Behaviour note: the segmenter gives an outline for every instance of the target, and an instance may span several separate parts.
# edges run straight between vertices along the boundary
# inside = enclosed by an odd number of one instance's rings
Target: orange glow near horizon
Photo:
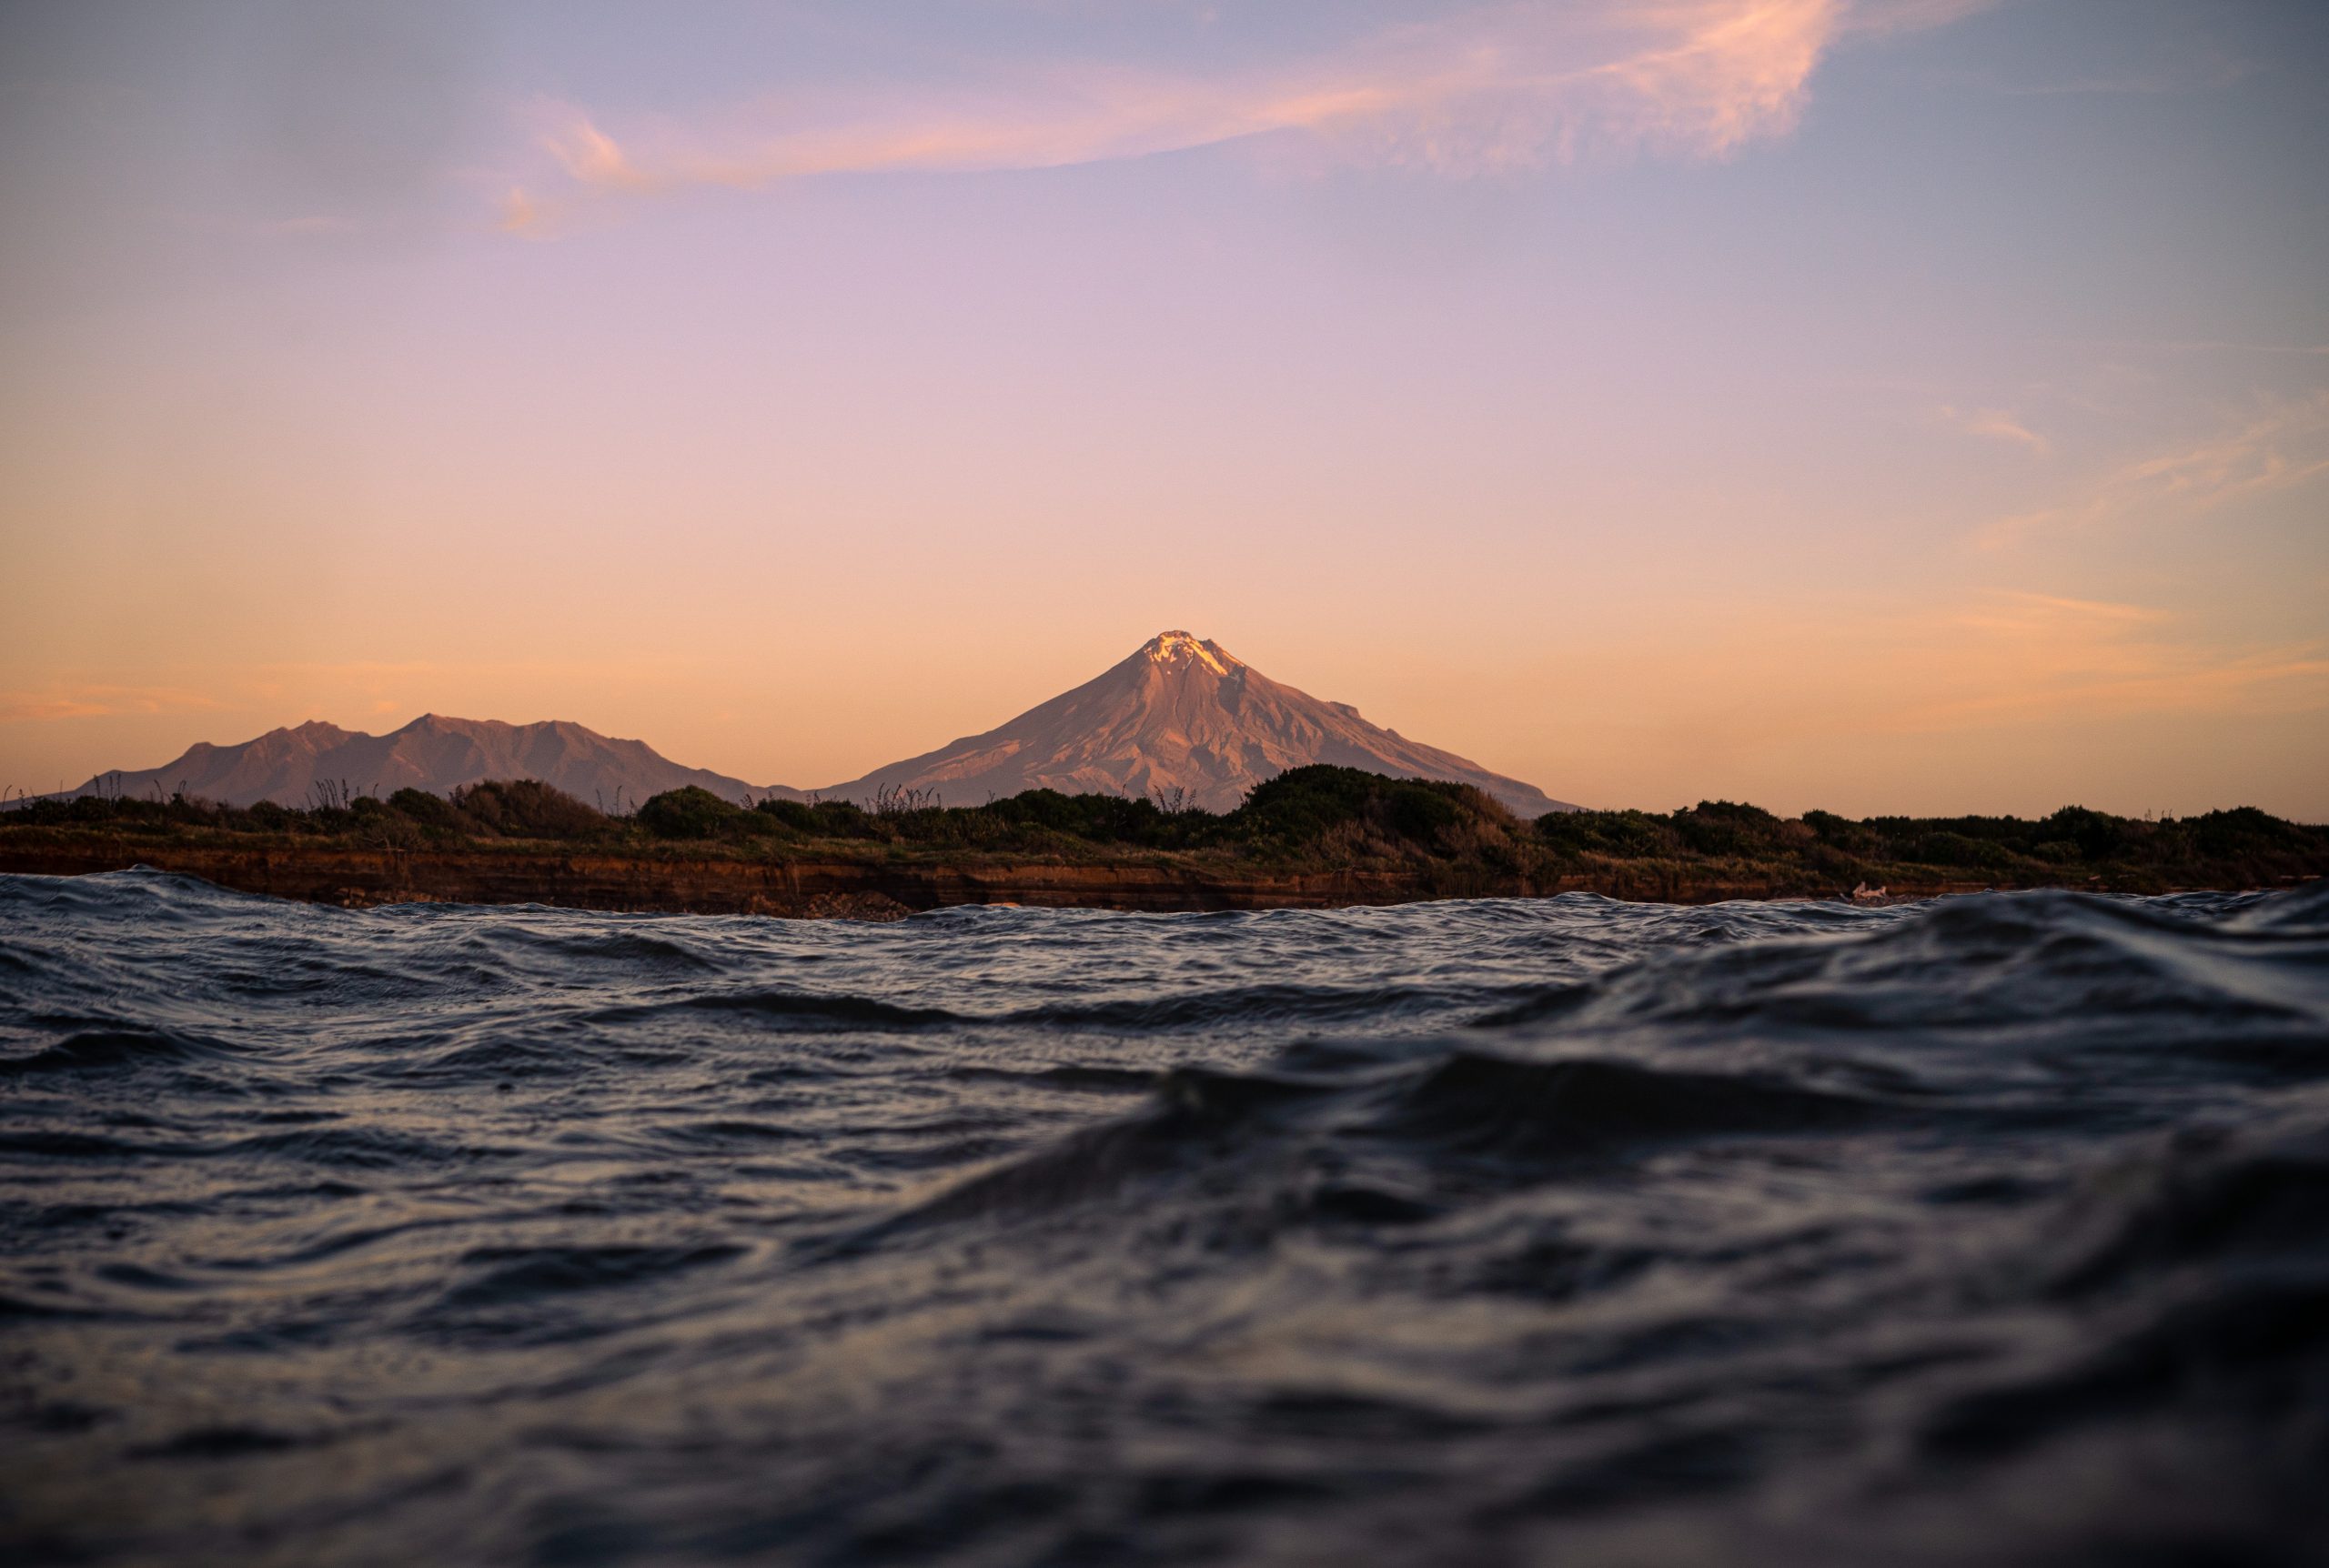
[[[912,39],[835,7],[680,38],[627,21],[577,37],[534,12],[11,15],[0,21],[0,785],[39,791],[310,719],[380,732],[421,714],[570,719],[748,780],[813,788],[983,730],[1099,672],[1167,626],[1216,638],[1265,674],[1577,802],[1663,809],[1719,797],[1854,813],[2263,809],[2329,820],[2329,253],[2323,30],[2291,18],[1948,0],[1677,0],[1434,6],[916,11]]]

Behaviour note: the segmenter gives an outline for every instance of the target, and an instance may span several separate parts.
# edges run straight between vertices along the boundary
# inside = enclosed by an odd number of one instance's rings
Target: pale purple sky
[[[576,720],[748,779],[814,787],[993,725],[1175,627],[1215,638],[1265,672],[1574,800],[1663,809],[1711,796],[1850,811],[2196,810],[2237,804],[2329,819],[2329,5],[2235,0],[1537,0],[1474,5],[1065,0],[742,5],[57,4],[0,5],[0,784],[40,789],[314,717],[378,731],[424,712]]]

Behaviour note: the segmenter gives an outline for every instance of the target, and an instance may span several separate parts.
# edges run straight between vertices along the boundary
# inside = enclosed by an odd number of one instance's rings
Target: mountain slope
[[[176,760],[158,768],[100,775],[71,793],[169,794],[178,791],[240,807],[265,801],[306,806],[318,785],[384,796],[407,786],[441,794],[484,779],[535,779],[587,801],[627,809],[660,791],[693,784],[731,799],[741,799],[751,787],[724,775],[675,764],[639,740],[609,739],[576,723],[559,721],[518,724],[427,715],[385,736],[349,731],[324,722],[309,722],[234,745],[197,744]]]
[[[1389,775],[1471,783],[1524,817],[1576,809],[1461,757],[1410,740],[1367,722],[1349,705],[1324,701],[1261,675],[1211,641],[1175,630],[1161,634],[1105,673],[993,729],[819,792],[826,796],[866,801],[884,789],[934,790],[947,805],[969,805],[1033,789],[1135,796],[1183,790],[1189,803],[1215,812],[1233,809],[1254,784],[1296,766],[1326,762]]]
[[[1167,631],[1104,674],[991,730],[818,792],[822,797],[872,802],[884,789],[933,791],[948,804],[967,805],[1033,789],[1139,797],[1161,791],[1212,811],[1233,809],[1253,785],[1294,767],[1324,762],[1391,775],[1471,783],[1524,817],[1572,809],[1528,785],[1368,723],[1349,705],[1323,701],[1263,676],[1211,641]],[[441,794],[486,779],[536,779],[604,809],[627,810],[660,791],[693,785],[738,802],[749,795],[807,799],[802,791],[777,785],[761,789],[725,775],[675,764],[639,740],[611,739],[569,721],[514,724],[428,715],[379,737],[315,720],[233,745],[198,744],[163,767],[99,775],[69,794],[189,795],[232,804],[310,805],[323,789],[388,795],[407,786]]]

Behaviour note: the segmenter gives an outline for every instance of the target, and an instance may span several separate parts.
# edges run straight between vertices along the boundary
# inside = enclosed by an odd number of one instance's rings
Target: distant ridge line
[[[489,779],[535,779],[605,809],[620,809],[667,790],[693,786],[739,804],[750,798],[832,799],[869,803],[885,792],[914,791],[962,806],[1037,789],[1140,797],[1161,795],[1216,813],[1234,809],[1254,785],[1292,768],[1320,762],[1390,775],[1471,784],[1524,817],[1578,808],[1470,760],[1367,722],[1351,705],[1323,700],[1264,676],[1215,641],[1175,629],[1160,633],[1101,675],[993,729],[820,790],[761,785],[672,761],[640,740],[608,737],[570,719],[514,723],[426,714],[382,736],[313,719],[235,744],[198,743],[162,767],[103,771],[65,795],[194,795],[232,806],[317,804],[330,794],[389,794],[407,787],[440,794]]]

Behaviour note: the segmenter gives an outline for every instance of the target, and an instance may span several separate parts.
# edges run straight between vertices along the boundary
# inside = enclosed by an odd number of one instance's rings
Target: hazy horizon
[[[931,4],[696,7],[686,28],[617,7],[183,5],[0,9],[0,260],[2,616],[15,632],[0,692],[0,782],[37,790],[314,719],[379,734],[422,714],[574,721],[735,778],[814,787],[982,731],[1098,674],[1164,627],[1216,639],[1269,677],[1572,801],[1661,809],[1725,797],[1793,813],[2265,810],[2329,819],[2329,11],[2294,4],[2067,0],[1602,0],[1464,5]]]

